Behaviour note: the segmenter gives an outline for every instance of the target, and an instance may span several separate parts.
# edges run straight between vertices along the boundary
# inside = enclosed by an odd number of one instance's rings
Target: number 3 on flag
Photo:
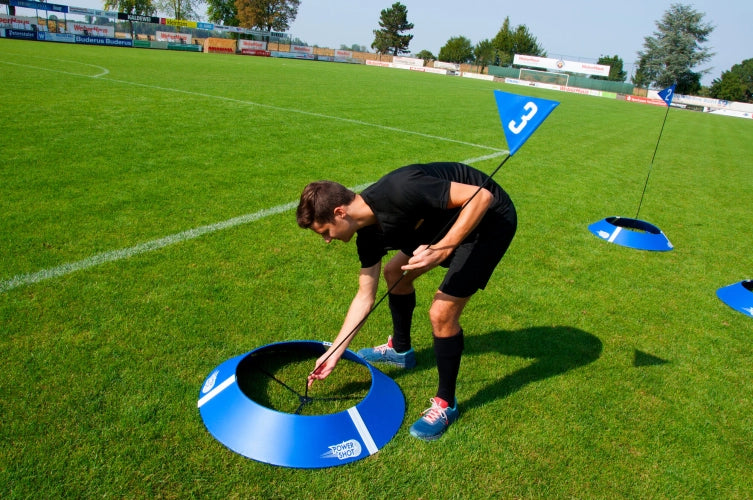
[[[529,113],[522,117],[520,125],[516,125],[515,121],[509,121],[508,128],[513,134],[517,135],[524,129],[526,125],[535,115],[538,109],[534,102],[529,102],[525,104],[524,109],[529,111]]]
[[[548,116],[559,103],[555,101],[518,95],[495,90],[494,92],[498,110],[505,134],[511,156],[514,154]]]

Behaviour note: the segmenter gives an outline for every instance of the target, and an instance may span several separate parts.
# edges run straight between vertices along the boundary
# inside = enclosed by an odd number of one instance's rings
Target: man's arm
[[[308,377],[309,388],[315,380],[322,380],[330,374],[354,337],[363,325],[359,325],[369,312],[374,304],[381,270],[381,261],[373,266],[361,269],[358,278],[359,286],[358,290],[350,305],[341,329],[330,348],[317,360],[314,371]]]
[[[415,251],[408,264],[402,267],[403,270],[421,269],[434,267],[447,258],[451,254],[479,223],[494,200],[491,192],[484,188],[479,190],[478,186],[452,182],[450,188],[449,199],[447,209],[463,207],[452,226],[441,240],[430,246],[426,245],[419,246]]]

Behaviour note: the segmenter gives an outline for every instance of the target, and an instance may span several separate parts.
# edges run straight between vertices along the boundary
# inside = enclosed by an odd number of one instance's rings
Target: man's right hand
[[[317,360],[314,370],[308,375],[308,387],[310,388],[313,384],[315,380],[323,380],[331,374],[335,367],[340,357],[335,354],[330,355],[329,351]]]

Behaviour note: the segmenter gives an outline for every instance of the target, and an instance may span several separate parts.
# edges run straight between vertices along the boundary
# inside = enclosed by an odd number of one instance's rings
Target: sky
[[[399,0],[407,7],[408,21],[415,25],[409,33],[415,35],[409,47],[414,54],[425,49],[436,55],[449,38],[463,35],[475,44],[484,39],[492,39],[502,26],[505,17],[509,17],[511,28],[524,24],[550,57],[594,63],[601,56],[619,56],[630,73],[637,58],[637,52],[644,49],[644,37],[654,35],[656,24],[673,3],[681,3],[705,14],[704,21],[716,26],[706,45],[717,54],[707,63],[696,70],[713,67],[712,72],[701,80],[706,85],[736,64],[753,57],[753,0],[694,0],[690,1],[633,0],[629,2],[540,0],[524,1],[484,0]],[[381,10],[390,7],[395,0],[301,0],[297,18],[291,26],[290,33],[309,44],[339,48],[341,44],[370,46],[374,39],[373,30],[377,28]]]
[[[703,21],[716,27],[705,46],[715,53],[712,59],[694,70],[711,69],[701,80],[706,85],[736,64],[753,57],[753,0],[632,0],[628,2],[601,1],[525,0],[514,1],[490,0],[399,0],[407,8],[408,21],[414,24],[409,50],[415,54],[424,49],[436,55],[449,38],[460,36],[468,37],[474,45],[483,39],[493,39],[508,16],[512,27],[525,25],[549,57],[594,63],[600,56],[618,56],[624,61],[624,69],[631,75],[635,69],[638,51],[643,50],[645,37],[654,35],[656,24],[673,3],[685,4],[705,15]],[[373,30],[377,29],[381,10],[391,7],[397,0],[301,0],[297,16],[288,33],[308,44],[334,48],[357,45],[369,48],[374,39]],[[52,3],[102,9],[103,0],[51,0]]]

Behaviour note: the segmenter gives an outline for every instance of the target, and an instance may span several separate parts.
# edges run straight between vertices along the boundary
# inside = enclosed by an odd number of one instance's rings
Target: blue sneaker
[[[371,348],[366,348],[359,350],[357,354],[365,360],[371,363],[385,363],[407,369],[415,367],[416,363],[415,354],[412,348],[403,353],[397,353],[392,346],[392,337],[390,336],[387,343]]]
[[[441,398],[436,397],[431,399],[432,406],[423,412],[421,417],[410,427],[410,434],[415,437],[427,441],[432,441],[440,438],[450,425],[457,420],[459,413],[457,406],[457,400],[455,399],[453,407],[449,407],[449,404]]]

